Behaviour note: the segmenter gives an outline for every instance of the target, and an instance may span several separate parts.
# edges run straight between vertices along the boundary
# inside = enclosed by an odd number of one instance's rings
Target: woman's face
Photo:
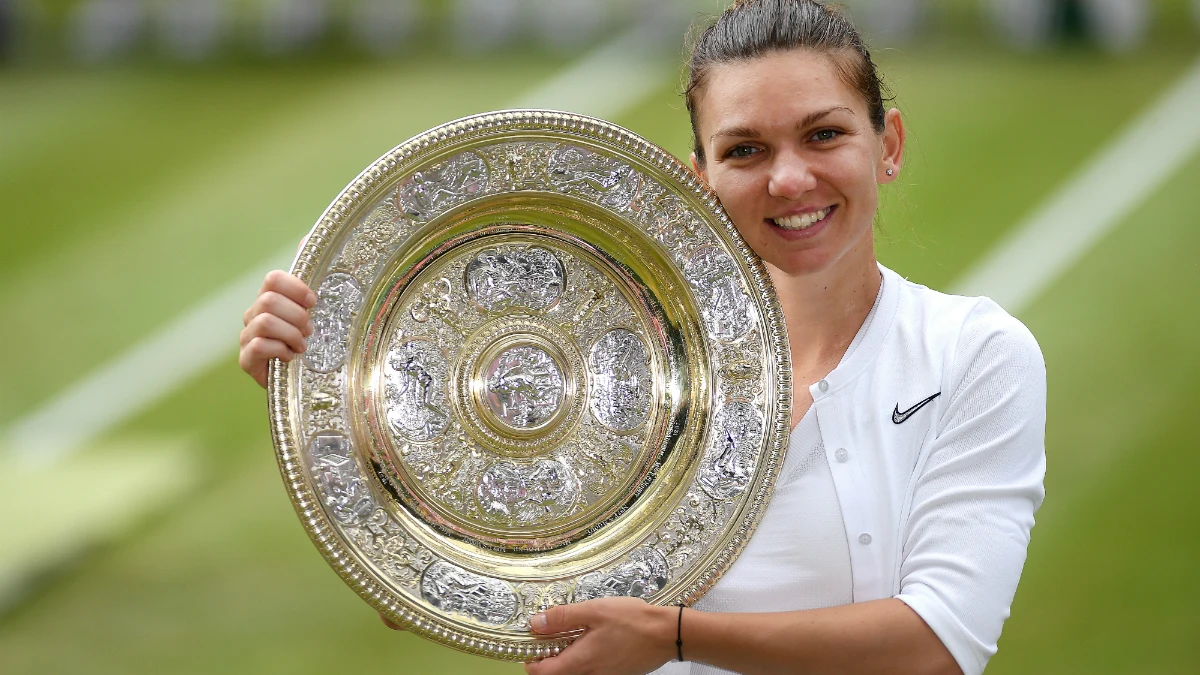
[[[697,131],[707,158],[702,166],[693,158],[695,169],[716,193],[743,238],[764,260],[784,274],[795,276],[819,272],[851,256],[874,260],[872,229],[878,198],[878,183],[894,180],[886,170],[899,171],[905,133],[897,110],[889,111],[885,133],[877,134],[870,122],[866,103],[858,93],[842,81],[831,58],[806,50],[793,50],[714,66],[697,102]]]

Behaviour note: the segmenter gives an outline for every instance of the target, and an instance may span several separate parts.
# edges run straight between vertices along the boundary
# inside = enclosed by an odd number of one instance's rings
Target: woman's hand
[[[256,300],[244,315],[244,329],[241,333],[239,361],[241,368],[265,388],[267,381],[267,364],[274,357],[289,363],[297,354],[306,351],[306,338],[314,331],[308,312],[317,302],[317,295],[295,276],[277,269],[267,274]]]
[[[560,633],[584,627],[585,632],[557,656],[524,665],[528,675],[644,675],[674,658],[676,650],[678,608],[653,606],[639,599],[623,597],[592,600],[576,604],[552,607],[530,620],[533,631],[542,635]]]

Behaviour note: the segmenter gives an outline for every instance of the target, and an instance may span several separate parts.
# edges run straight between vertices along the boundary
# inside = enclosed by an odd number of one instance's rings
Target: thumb
[[[532,630],[537,633],[548,634],[565,632],[586,626],[585,612],[581,611],[580,605],[558,605],[549,608],[531,618],[530,623]]]

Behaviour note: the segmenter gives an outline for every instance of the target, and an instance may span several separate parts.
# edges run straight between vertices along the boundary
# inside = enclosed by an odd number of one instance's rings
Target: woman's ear
[[[903,158],[906,139],[906,131],[901,113],[897,108],[892,108],[885,115],[885,127],[882,137],[882,154],[878,168],[878,183],[891,183],[896,179],[903,165]]]
[[[690,155],[690,159],[692,167],[695,173],[702,179],[705,184],[710,186],[705,165],[704,165],[699,162],[696,152],[692,152]]]

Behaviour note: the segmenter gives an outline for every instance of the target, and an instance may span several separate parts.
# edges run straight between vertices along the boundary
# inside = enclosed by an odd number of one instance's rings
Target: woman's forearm
[[[887,599],[824,609],[777,613],[716,613],[685,610],[682,625],[684,658],[749,675],[777,675],[785,673],[859,675],[883,674],[961,675],[961,670],[941,641],[921,618],[901,600]]]

